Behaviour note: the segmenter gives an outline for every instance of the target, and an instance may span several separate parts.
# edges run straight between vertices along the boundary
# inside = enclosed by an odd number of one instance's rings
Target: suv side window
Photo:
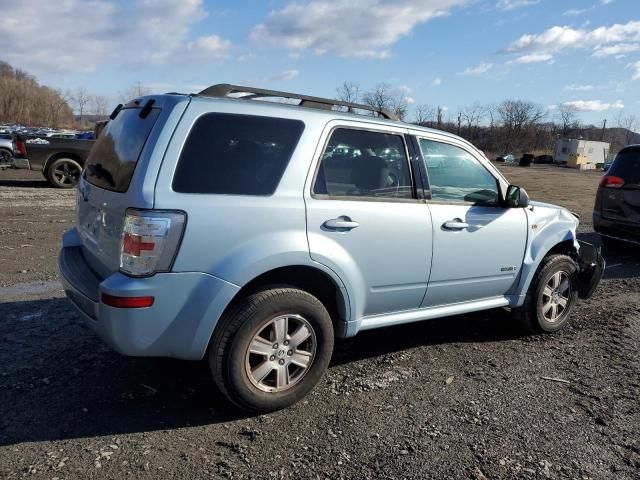
[[[297,120],[247,115],[215,113],[209,113],[199,117],[191,129],[179,159],[172,186],[174,191],[184,193],[253,195],[269,195],[273,194],[285,170],[304,128],[303,122]]]
[[[339,128],[333,131],[323,154],[312,190],[315,195],[331,197],[351,197],[383,199],[413,199],[413,191],[410,171],[404,141],[401,135],[348,128]]]
[[[498,205],[500,201],[500,192],[497,179],[475,158],[462,148],[449,144],[420,138],[419,142],[422,152],[428,176],[432,199],[436,201],[459,203],[473,203],[483,205]]]

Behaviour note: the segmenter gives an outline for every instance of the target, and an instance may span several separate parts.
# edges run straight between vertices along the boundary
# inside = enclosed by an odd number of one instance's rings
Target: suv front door
[[[341,122],[328,125],[321,141],[324,146],[305,193],[307,216],[307,232],[311,257],[335,271],[348,284],[356,318],[419,308],[426,290],[431,260],[431,224],[424,202],[417,199],[404,136],[407,130],[390,127],[382,129],[373,123],[370,129],[361,122]]]
[[[498,297],[508,294],[518,276],[523,260],[527,239],[527,217],[523,208],[503,208],[498,180],[482,163],[479,158],[461,145],[424,138],[417,138],[427,173],[431,198],[428,203],[433,225],[433,259],[429,283],[422,307],[429,307]]]

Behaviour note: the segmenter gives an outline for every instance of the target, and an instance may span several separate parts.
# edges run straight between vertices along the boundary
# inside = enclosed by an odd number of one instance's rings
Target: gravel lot
[[[571,327],[556,336],[523,336],[504,311],[493,311],[367,332],[337,344],[330,370],[308,399],[285,411],[254,417],[234,413],[216,394],[204,365],[163,359],[126,358],[110,351],[81,324],[57,283],[56,258],[61,233],[72,225],[74,192],[49,189],[37,173],[0,171],[0,478],[204,478],[396,478],[507,478],[640,479],[640,253],[631,251],[608,252],[606,277],[593,299],[579,303]],[[524,168],[502,167],[513,182],[525,187],[534,199],[561,204],[583,215],[582,235],[592,239],[590,214],[599,174],[548,167]]]

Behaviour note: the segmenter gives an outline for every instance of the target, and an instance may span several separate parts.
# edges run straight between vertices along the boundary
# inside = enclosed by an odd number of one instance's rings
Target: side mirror
[[[507,190],[506,200],[506,204],[507,208],[525,208],[529,206],[529,197],[526,191],[522,188],[514,185],[510,185]]]

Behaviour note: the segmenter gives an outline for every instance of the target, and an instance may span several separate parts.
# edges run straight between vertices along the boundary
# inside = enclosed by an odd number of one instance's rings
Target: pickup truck
[[[16,145],[13,162],[14,167],[18,168],[41,171],[50,184],[57,188],[73,188],[79,180],[83,166],[94,143],[94,140],[65,139],[51,138],[44,140],[29,141],[18,136],[15,143]]]

